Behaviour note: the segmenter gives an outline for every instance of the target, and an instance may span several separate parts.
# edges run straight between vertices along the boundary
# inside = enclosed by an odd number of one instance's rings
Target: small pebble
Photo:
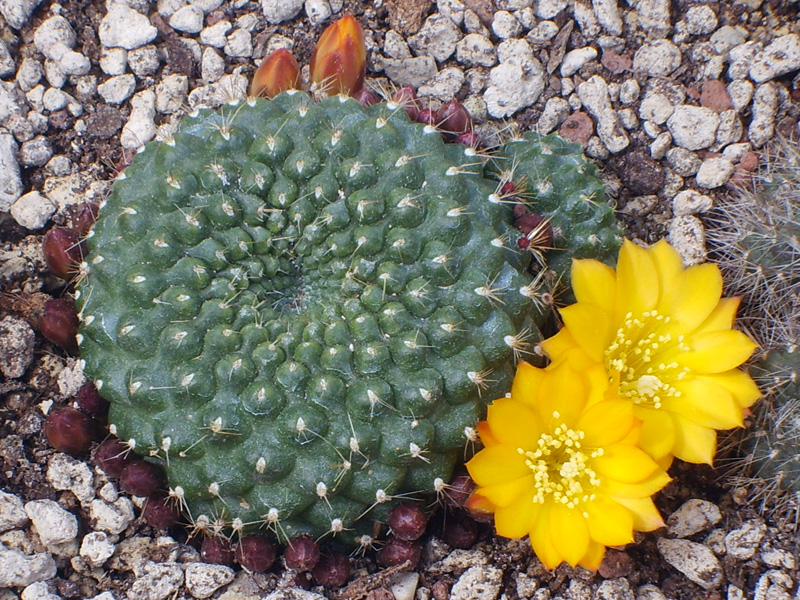
[[[717,129],[720,122],[719,114],[708,108],[689,105],[680,105],[675,107],[674,111],[667,121],[667,126],[672,134],[674,143],[683,148],[690,150],[697,150],[705,148],[714,143]]]
[[[107,13],[101,21],[98,32],[101,43],[108,48],[118,47],[130,50],[137,48],[154,40],[158,33],[156,27],[152,25],[146,16],[138,12],[126,4],[120,3],[111,3]]]
[[[203,28],[204,15],[202,10],[190,3],[176,11],[169,19],[170,26],[178,31],[190,34],[196,34],[201,32]]]
[[[659,538],[657,542],[658,549],[664,559],[694,583],[707,590],[715,588],[723,581],[723,571],[719,561],[710,549],[703,545],[683,539],[677,539]]]
[[[24,527],[28,522],[28,518],[25,512],[23,502],[18,496],[4,491],[0,488],[0,533],[10,530]],[[4,322],[12,317],[8,316],[0,322],[0,327],[2,327]]]
[[[109,541],[108,536],[105,532],[91,532],[84,536],[80,548],[79,553],[92,567],[101,567],[113,554],[117,546]]]
[[[76,537],[78,532],[78,524],[76,516],[65,510],[57,503],[51,500],[34,500],[25,504],[25,511],[31,521],[44,545],[48,547],[73,541]]]
[[[10,211],[13,218],[22,226],[32,230],[39,230],[46,224],[57,209],[56,204],[35,190],[22,196],[11,206]],[[5,372],[4,365],[0,364],[0,369]],[[2,348],[0,348],[0,357],[3,353]],[[24,337],[19,342],[24,343]]]
[[[668,533],[675,537],[688,537],[717,524],[721,518],[719,508],[714,504],[703,500],[691,499],[686,502],[668,518]],[[673,199],[673,213],[677,216],[687,216],[709,211],[713,206],[713,199],[692,189],[680,191]]]
[[[188,564],[185,570],[185,584],[189,592],[194,598],[201,599],[209,598],[211,596],[222,587],[228,584],[233,580],[235,573],[231,568],[227,566],[198,562]]]
[[[753,557],[759,548],[766,533],[767,527],[764,521],[760,519],[752,519],[739,528],[728,533],[725,539],[725,544],[728,555],[740,560],[747,560]]]
[[[633,61],[633,67],[635,71],[641,71],[645,72],[652,77],[665,77],[669,75],[680,66],[682,57],[680,49],[674,44],[668,40],[664,39],[642,45],[635,53]]]
[[[563,58],[559,72],[562,77],[570,77],[580,70],[583,66],[597,57],[598,53],[596,49],[590,46],[569,51]]]
[[[696,175],[696,182],[698,186],[707,189],[711,189],[719,187],[725,184],[730,178],[734,171],[734,164],[730,161],[722,157],[712,157],[704,160],[701,165]]]
[[[775,78],[787,73],[800,69],[800,35],[792,33],[780,37],[771,42],[763,51],[756,55],[749,72],[751,79],[757,83],[761,83]]]
[[[719,508],[713,503],[697,499],[689,499],[667,518],[667,533],[672,536],[680,538],[689,537],[716,525],[722,518]],[[696,214],[711,209],[712,203],[710,198],[693,190],[685,190],[677,195],[673,200],[673,213],[680,216]]]
[[[696,216],[677,216],[669,223],[668,234],[668,241],[680,254],[685,266],[689,266],[705,262],[706,258],[705,229],[701,221]],[[667,540],[677,542],[686,540]]]
[[[111,78],[103,83],[98,85],[97,92],[108,104],[120,104],[126,101],[131,95],[135,89],[136,81],[134,74],[123,74]]]
[[[453,585],[450,592],[450,600],[494,600],[498,597],[503,581],[503,571],[497,567],[486,565],[476,565],[469,568],[463,573]]]

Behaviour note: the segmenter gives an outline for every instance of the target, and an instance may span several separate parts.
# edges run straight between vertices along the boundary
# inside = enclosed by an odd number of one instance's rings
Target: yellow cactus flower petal
[[[352,95],[362,89],[366,72],[366,50],[364,34],[361,26],[353,16],[347,14],[326,29],[319,38],[310,62],[310,71],[311,81],[327,95],[341,94]]]
[[[486,447],[496,446],[500,443],[494,436],[489,425],[487,421],[482,421],[477,424],[477,429],[480,439],[481,443]]]
[[[580,303],[585,303],[598,306],[610,314],[613,312],[616,295],[616,278],[614,269],[597,260],[588,259],[584,260],[573,260],[572,272],[572,283],[574,295]]]
[[[632,539],[635,515],[621,513],[628,510],[617,498],[640,498],[654,493],[670,480],[650,457],[637,447],[641,422],[635,417],[631,401],[614,395],[615,387],[602,377],[586,375],[594,370],[605,371],[580,353],[567,353],[566,357],[543,370],[524,363],[520,363],[511,398],[499,398],[489,408],[486,421],[479,425],[479,432],[488,428],[492,444],[477,453],[466,465],[478,487],[469,502],[495,513],[496,528],[500,535],[517,537],[528,534],[534,551],[549,569],[565,561],[572,565],[598,565],[607,542],[624,543]],[[601,399],[590,404],[589,399],[597,394],[594,384],[601,389]],[[602,505],[592,510],[595,502]],[[598,539],[593,532],[602,532]]]
[[[577,303],[559,310],[560,315],[565,324],[565,328],[569,330],[576,343],[595,361],[602,361],[604,350],[608,345],[613,334],[610,317],[602,308],[596,305],[585,303]]]
[[[596,571],[599,567],[605,554],[605,546],[592,540],[586,553],[583,558],[579,561],[579,565],[591,571]]]
[[[715,453],[717,436],[714,429],[702,426],[691,420],[673,413],[672,417],[676,423],[675,431],[676,435],[673,453],[675,457],[688,462],[712,465]]]
[[[491,425],[492,437],[499,443],[528,450],[533,449],[528,446],[537,440],[541,431],[541,424],[536,414],[528,405],[513,398],[502,398],[489,405],[487,419]]]
[[[633,541],[633,516],[627,508],[616,501],[604,496],[598,496],[594,501],[586,506],[585,511],[587,515],[586,519],[592,539],[606,546],[615,546],[627,544]]]
[[[632,498],[617,498],[617,502],[629,509],[629,511],[633,518],[633,528],[639,531],[652,531],[664,526],[665,524],[655,505],[650,497],[636,499]]]
[[[748,408],[759,396],[757,386],[740,368],[757,347],[743,332],[732,329],[739,301],[735,298],[722,298],[722,278],[718,267],[710,263],[684,268],[677,252],[664,240],[644,249],[627,240],[620,249],[612,308],[607,305],[611,296],[608,269],[599,267],[595,261],[574,260],[572,273],[578,277],[580,293],[576,304],[563,308],[564,326],[557,335],[541,344],[546,354],[556,363],[580,353],[586,357],[581,369],[588,374],[587,361],[594,361],[604,368],[610,389],[634,405],[634,415],[643,421],[640,446],[662,466],[671,462],[671,456],[694,457],[700,462],[711,462],[715,449],[708,447],[715,437],[709,429],[723,429],[740,426]],[[702,433],[700,439],[693,442],[690,434],[695,430]],[[593,377],[590,386],[597,386]]]

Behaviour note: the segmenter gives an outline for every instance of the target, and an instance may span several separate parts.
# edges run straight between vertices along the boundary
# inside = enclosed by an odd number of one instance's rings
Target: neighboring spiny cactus
[[[800,230],[800,147],[795,141],[779,140],[774,143],[774,154],[765,159],[765,164],[753,187],[739,190],[737,194],[716,209],[708,234],[709,242],[724,273],[729,292],[742,298],[740,320],[761,348],[762,358],[751,369],[766,397],[757,406],[755,424],[747,432],[743,443],[749,478],[762,487],[779,486],[800,491],[800,355],[796,348],[800,342]]]
[[[189,520],[244,533],[264,526],[284,540],[301,534],[334,535],[352,544],[360,516],[385,520],[391,507],[410,494],[439,492],[472,439],[486,404],[510,388],[515,360],[532,352],[550,307],[542,298],[551,292],[547,278],[529,274],[530,252],[520,250],[511,209],[497,193],[504,183],[486,178],[481,158],[469,147],[445,144],[435,128],[412,122],[399,105],[381,103],[366,108],[350,98],[332,97],[315,104],[300,92],[238,103],[219,112],[203,111],[185,119],[170,141],[148,144],[117,181],[87,241],[88,254],[76,293],[82,324],[78,338],[87,373],[110,403],[109,426],[128,446],[166,469],[169,496],[186,508]],[[609,207],[599,198],[600,186],[576,147],[550,136],[513,141],[504,151],[514,165],[512,180],[526,180],[566,240],[556,258],[562,269],[572,256],[612,256],[619,244]]]

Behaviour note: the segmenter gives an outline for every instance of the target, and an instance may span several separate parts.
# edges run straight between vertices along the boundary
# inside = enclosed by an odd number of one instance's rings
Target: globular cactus
[[[166,469],[169,497],[183,506],[192,522],[243,534],[261,527],[272,529],[284,540],[301,534],[332,535],[352,543],[361,516],[385,520],[391,507],[410,494],[439,492],[475,435],[474,428],[489,402],[509,390],[516,358],[531,355],[551,306],[541,299],[552,291],[547,277],[530,274],[531,252],[520,250],[512,211],[497,191],[508,181],[489,178],[481,157],[469,147],[445,144],[435,128],[411,122],[400,105],[383,103],[365,107],[352,99],[331,96],[318,104],[298,91],[189,115],[169,141],[148,144],[118,179],[89,237],[76,295],[81,319],[79,345],[86,372],[110,403],[109,427],[126,445]],[[585,189],[600,189],[576,147],[551,137],[511,141],[504,151],[515,175],[538,187],[544,166],[553,186],[539,196],[562,231],[598,238],[574,248],[565,242],[557,257],[614,255],[620,241],[607,204],[574,199]],[[526,146],[540,148],[534,158]],[[586,221],[583,231],[572,219]]]
[[[760,347],[761,359],[753,365],[752,372],[765,396],[757,406],[755,423],[747,432],[742,442],[745,464],[745,476],[758,486],[771,488],[782,487],[800,491],[800,391],[798,377],[800,370],[800,298],[797,293],[800,288],[800,147],[796,142],[778,139],[774,142],[772,155],[765,157],[764,164],[753,185],[745,187],[715,210],[708,233],[709,244],[725,275],[729,293],[742,297],[741,321]]]

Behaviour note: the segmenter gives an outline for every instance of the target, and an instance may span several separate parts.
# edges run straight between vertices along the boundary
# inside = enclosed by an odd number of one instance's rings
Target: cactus
[[[89,237],[76,295],[82,321],[78,338],[86,372],[110,403],[109,426],[129,448],[166,468],[171,500],[182,504],[192,524],[244,534],[265,526],[284,539],[302,534],[334,536],[352,544],[360,516],[385,520],[390,508],[411,494],[440,492],[471,440],[486,403],[506,393],[513,376],[515,359],[532,354],[551,306],[541,299],[551,291],[547,277],[530,273],[531,253],[520,250],[511,210],[497,192],[506,180],[492,180],[474,149],[444,143],[434,127],[411,122],[401,105],[382,103],[367,107],[345,97],[330,97],[315,105],[306,94],[295,92],[189,115],[169,141],[147,144],[116,182]],[[574,199],[575,192],[601,189],[576,147],[551,136],[511,141],[503,152],[516,164],[513,175],[548,191],[537,196],[567,236],[557,257],[614,255],[620,242],[607,204]],[[545,166],[552,180],[552,188],[539,179]]]
[[[761,348],[760,360],[753,365],[752,372],[766,396],[758,406],[755,422],[741,442],[744,459],[735,462],[738,481],[747,480],[765,491],[781,487],[800,492],[800,395],[798,385],[800,330],[800,298],[797,293],[800,282],[800,146],[795,142],[779,139],[773,143],[774,153],[766,161],[753,186],[740,188],[737,194],[715,210],[707,238],[724,272],[729,292],[742,298],[741,321]]]

